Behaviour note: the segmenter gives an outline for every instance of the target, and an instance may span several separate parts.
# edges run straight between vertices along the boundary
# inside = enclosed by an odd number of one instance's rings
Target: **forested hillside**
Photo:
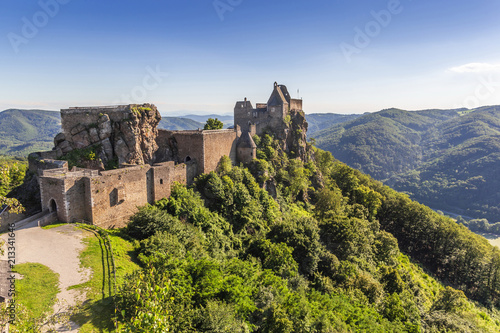
[[[36,151],[52,149],[54,136],[60,131],[60,116],[59,112],[39,110],[26,110],[11,109],[0,112],[0,154],[19,156],[26,156],[30,153]]]
[[[500,296],[500,251],[465,228],[336,160],[328,152],[313,150],[305,161],[289,158],[270,135],[253,138],[258,146],[258,158],[245,168],[232,165],[228,158],[222,159],[216,172],[199,176],[192,187],[176,184],[170,197],[141,208],[122,235],[138,240],[138,256],[143,268],[127,278],[117,295],[120,326],[126,332],[158,331],[192,332],[498,332],[500,328],[499,300]]]
[[[324,113],[315,113],[311,114],[306,114],[306,119],[308,123],[308,134],[309,136],[319,131],[332,126],[343,123],[353,120],[362,116],[361,114],[346,114]]]
[[[369,174],[398,190],[408,192],[412,198],[436,208],[477,218],[485,217],[491,221],[500,221],[500,180],[495,173],[500,167],[500,107],[493,106],[475,109],[408,111],[392,109],[365,115],[352,121],[334,126],[314,134],[318,147],[330,151],[335,157],[351,166]]]

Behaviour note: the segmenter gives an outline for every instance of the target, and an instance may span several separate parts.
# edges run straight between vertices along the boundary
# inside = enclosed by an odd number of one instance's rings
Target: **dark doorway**
[[[191,161],[191,157],[189,155],[187,156],[186,157],[184,162],[188,162]]]
[[[57,205],[54,199],[51,199],[50,203],[49,204],[49,211],[52,212],[57,212]]]

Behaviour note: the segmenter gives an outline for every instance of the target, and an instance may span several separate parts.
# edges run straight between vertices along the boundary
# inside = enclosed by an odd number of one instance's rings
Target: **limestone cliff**
[[[64,131],[55,137],[54,142],[58,158],[64,158],[70,156],[76,156],[81,157],[78,163],[87,168],[102,169],[111,163],[118,164],[152,164],[155,159],[155,153],[158,148],[156,141],[158,133],[157,126],[162,117],[155,106],[151,104],[142,105],[129,105],[119,112],[109,113],[100,112],[96,115],[87,114],[92,120],[95,115],[95,122],[90,123],[83,121],[73,125],[69,128],[62,127]]]

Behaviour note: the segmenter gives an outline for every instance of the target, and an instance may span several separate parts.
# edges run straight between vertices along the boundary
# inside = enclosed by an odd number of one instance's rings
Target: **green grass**
[[[112,267],[110,253],[107,252],[102,237],[96,232],[90,230],[88,235],[84,240],[86,247],[80,254],[81,266],[92,270],[92,276],[90,280],[84,283],[70,287],[72,289],[85,291],[88,301],[83,304],[77,313],[72,319],[81,325],[79,333],[94,332],[112,332],[114,327],[111,319],[114,315],[114,309],[112,297],[114,293]],[[135,261],[134,246],[128,241],[119,236],[119,231],[109,231],[109,236],[112,247],[116,267],[117,287],[123,282],[126,274],[130,273],[139,268]],[[81,228],[87,230],[83,225]]]
[[[17,302],[22,304],[28,308],[32,313],[33,317],[40,317],[44,312],[48,312],[52,313],[54,305],[56,301],[56,296],[59,292],[59,275],[46,266],[36,263],[23,263],[15,266],[15,271],[22,275],[22,279],[16,280]]]
[[[52,224],[42,227],[41,228],[46,230],[59,227],[62,226],[69,224],[67,223],[58,223],[56,224]]]

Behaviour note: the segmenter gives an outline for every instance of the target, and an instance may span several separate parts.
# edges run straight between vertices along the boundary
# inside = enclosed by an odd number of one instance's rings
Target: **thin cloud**
[[[500,71],[500,64],[482,63],[470,63],[459,66],[450,68],[449,70],[453,72],[460,73],[474,73],[495,72]]]

